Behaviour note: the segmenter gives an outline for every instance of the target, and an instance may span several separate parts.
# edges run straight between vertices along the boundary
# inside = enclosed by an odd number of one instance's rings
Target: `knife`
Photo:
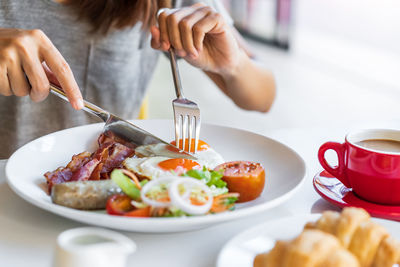
[[[110,132],[117,137],[134,145],[134,147],[145,146],[147,151],[152,154],[148,156],[163,156],[175,158],[184,158],[196,160],[196,158],[188,153],[146,131],[135,125],[103,109],[89,102],[84,100],[84,105],[83,110],[98,117],[104,121],[105,125],[103,131],[107,136]],[[50,92],[68,102],[69,102],[68,98],[61,88],[51,83],[50,86]],[[157,149],[151,149],[152,146],[157,147]]]

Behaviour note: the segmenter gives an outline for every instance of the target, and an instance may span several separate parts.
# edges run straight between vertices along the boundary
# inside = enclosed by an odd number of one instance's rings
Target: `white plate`
[[[202,125],[201,138],[223,156],[226,161],[235,160],[245,160],[261,162],[266,170],[266,183],[264,191],[258,199],[250,202],[237,205],[236,211],[213,215],[183,218],[128,218],[108,215],[103,212],[93,212],[76,210],[53,204],[43,188],[45,179],[43,173],[54,170],[60,166],[65,166],[70,160],[72,156],[85,150],[93,151],[96,147],[96,140],[102,129],[103,124],[92,124],[56,132],[37,139],[25,145],[15,152],[8,161],[6,168],[6,173],[9,185],[17,194],[27,201],[41,208],[64,217],[81,222],[94,225],[129,231],[146,232],[169,232],[186,231],[213,225],[222,222],[240,218],[267,210],[289,199],[302,184],[305,173],[305,163],[298,154],[288,147],[267,137],[238,129],[206,124]],[[133,121],[139,126],[166,140],[173,140],[173,121],[165,120],[146,120],[144,121]]]
[[[287,240],[295,237],[300,234],[305,224],[310,221],[315,221],[322,215],[318,214],[309,214],[305,215],[298,215],[274,220],[255,226],[240,233],[231,239],[222,249],[219,254],[217,262],[217,267],[253,267],[253,261],[256,255],[270,250],[274,245],[276,240]],[[387,220],[372,218],[372,220],[385,227],[393,237],[400,240],[400,224],[397,222]]]

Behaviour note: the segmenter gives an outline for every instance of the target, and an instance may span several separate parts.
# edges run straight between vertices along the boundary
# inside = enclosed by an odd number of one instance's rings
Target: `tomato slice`
[[[124,214],[124,216],[133,217],[150,217],[150,213],[151,209],[150,206],[148,206],[146,207],[134,210]]]
[[[215,169],[217,171],[224,170],[223,177],[222,179],[227,183],[227,186],[230,192],[236,192],[240,194],[238,202],[245,202],[253,200],[259,196],[262,192],[264,188],[265,180],[265,170],[263,166],[259,163],[252,162],[248,161],[233,161],[231,162],[227,162],[217,166]]]
[[[136,217],[150,217],[150,208],[149,206],[144,208],[138,209],[131,204],[132,199],[129,196],[121,194],[117,194],[112,196],[108,199],[106,206],[106,210],[108,214],[113,215],[121,216]]]

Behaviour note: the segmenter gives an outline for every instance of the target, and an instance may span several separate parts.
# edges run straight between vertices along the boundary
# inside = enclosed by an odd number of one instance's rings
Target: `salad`
[[[234,204],[238,199],[239,193],[228,193],[227,183],[222,180],[223,175],[222,171],[204,170],[190,170],[180,176],[173,175],[149,181],[145,179],[140,182],[134,173],[123,169],[115,169],[111,174],[111,178],[121,189],[123,193],[114,195],[108,199],[106,206],[107,213],[113,215],[140,217],[175,217],[200,215],[216,213],[234,209]]]
[[[260,163],[241,161],[225,162],[222,157],[204,141],[199,142],[198,151],[194,155],[197,159],[172,158],[168,157],[168,151],[163,151],[163,157],[156,156],[160,150],[166,148],[159,144],[143,146],[135,148],[114,137],[102,134],[98,139],[99,147],[94,153],[85,152],[73,156],[68,165],[57,169],[44,175],[47,181],[49,193],[53,203],[76,209],[89,210],[105,209],[107,213],[111,215],[133,217],[170,217],[199,216],[235,210],[235,203],[251,201],[260,196],[264,188],[265,178],[265,170]]]

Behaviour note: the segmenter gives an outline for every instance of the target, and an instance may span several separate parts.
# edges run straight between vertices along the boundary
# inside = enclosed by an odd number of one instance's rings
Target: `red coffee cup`
[[[322,145],[318,152],[318,159],[323,168],[338,179],[347,187],[352,189],[354,193],[365,200],[381,204],[400,205],[400,152],[388,152],[376,149],[366,148],[358,143],[366,140],[390,140],[400,142],[400,131],[392,130],[374,129],[376,130],[366,130],[348,134],[345,139],[345,143],[327,142]],[[333,150],[337,153],[338,159],[338,166],[333,167],[326,162],[325,153],[328,150]]]

